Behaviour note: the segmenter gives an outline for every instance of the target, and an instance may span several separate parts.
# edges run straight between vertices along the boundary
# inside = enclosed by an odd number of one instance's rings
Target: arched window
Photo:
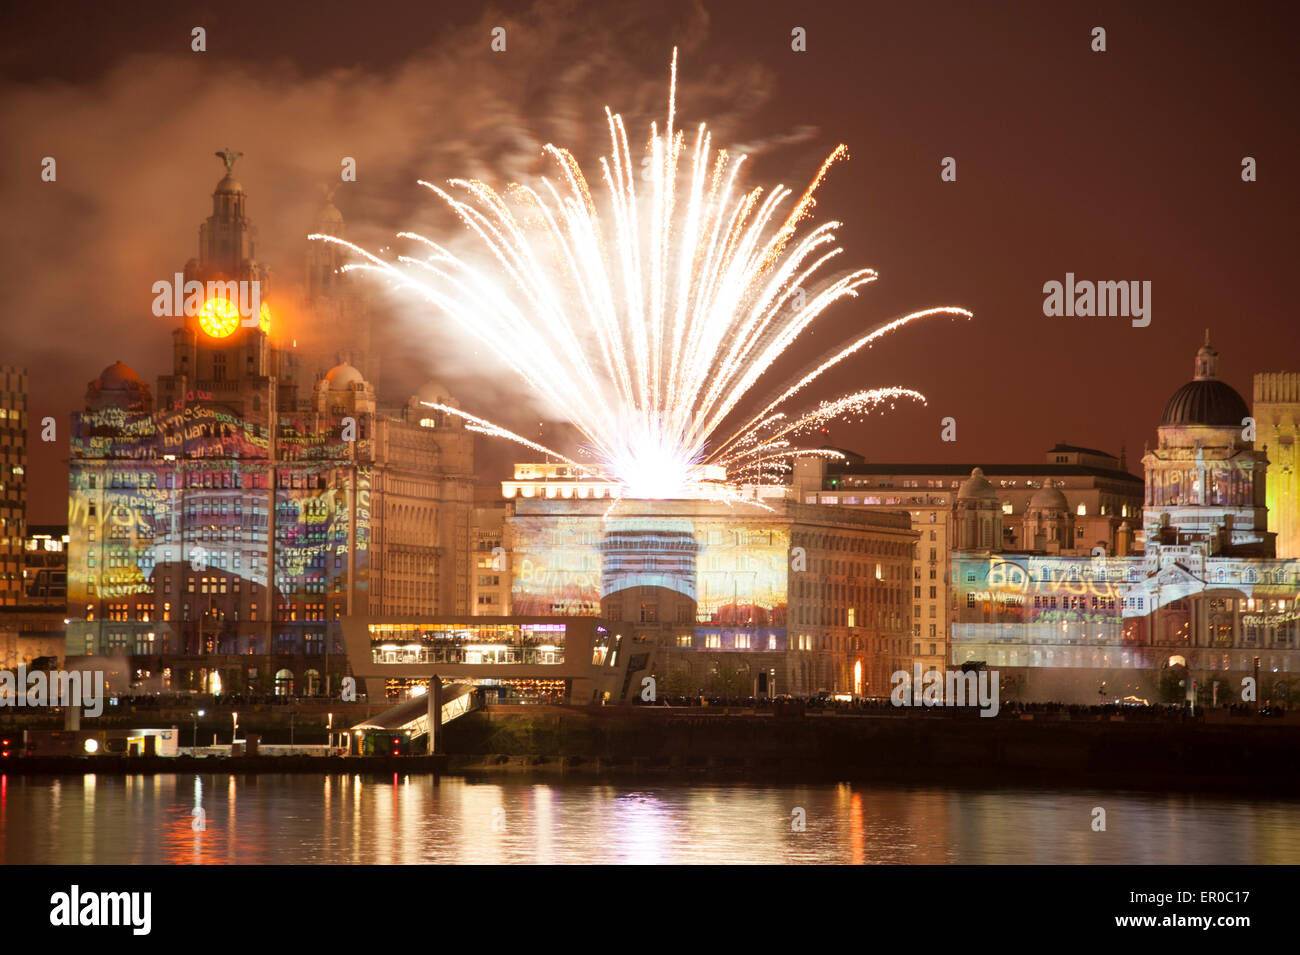
[[[288,669],[280,669],[275,676],[275,696],[292,696],[294,688],[294,677],[292,671]]]

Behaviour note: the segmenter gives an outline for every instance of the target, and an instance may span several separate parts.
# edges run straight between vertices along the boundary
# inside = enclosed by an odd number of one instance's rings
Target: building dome
[[[1166,404],[1160,423],[1161,427],[1207,426],[1241,428],[1243,419],[1251,415],[1246,402],[1236,390],[1217,378],[1218,352],[1210,346],[1208,329],[1204,343],[1197,353],[1194,379],[1177,390]]]
[[[1166,405],[1160,422],[1160,426],[1204,426],[1241,428],[1243,419],[1249,416],[1248,406],[1239,393],[1229,385],[1216,379],[1190,381],[1177,390]]]
[[[150,389],[132,368],[118,360],[104,369],[98,377],[89,383],[86,394],[87,410],[101,410],[107,408],[117,408],[132,411],[149,411],[153,402]]]
[[[1051,511],[1068,511],[1068,503],[1063,493],[1049,480],[1044,482],[1043,486],[1032,495],[1028,506],[1029,510]]]
[[[328,198],[318,211],[315,223],[317,231],[332,233],[338,232],[344,224],[344,220],[342,214]]]
[[[104,369],[95,382],[100,389],[110,389],[123,390],[133,387],[141,386],[143,382],[132,368],[119,360]]]
[[[330,390],[337,391],[347,390],[355,383],[364,383],[364,379],[360,371],[348,363],[344,362],[337,365],[327,372],[324,379],[329,385]]]
[[[981,468],[975,467],[971,473],[971,477],[960,486],[958,493],[958,500],[986,500],[997,501],[997,493],[985,476]]]
[[[244,195],[244,190],[241,184],[234,178],[232,174],[228,173],[217,185],[214,193],[220,195]]]

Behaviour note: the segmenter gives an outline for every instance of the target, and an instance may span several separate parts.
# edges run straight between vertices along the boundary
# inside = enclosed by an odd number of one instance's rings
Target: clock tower
[[[241,154],[225,148],[216,154],[225,164],[225,174],[212,193],[212,213],[199,227],[199,255],[186,263],[182,276],[187,289],[193,281],[203,286],[203,304],[197,314],[181,316],[182,325],[173,332],[173,369],[170,375],[160,376],[157,391],[160,407],[173,407],[199,398],[224,404],[247,420],[265,422],[272,407],[291,408],[297,403],[293,357],[275,346],[274,308],[269,271],[257,259],[257,231],[246,213],[246,192],[232,172]]]

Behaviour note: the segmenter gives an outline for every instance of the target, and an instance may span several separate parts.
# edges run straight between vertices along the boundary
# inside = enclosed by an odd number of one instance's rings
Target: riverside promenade
[[[763,779],[816,782],[842,780],[989,785],[1005,781],[1024,785],[1262,792],[1300,795],[1300,720],[1215,709],[1193,717],[1169,708],[1006,708],[995,718],[980,718],[978,710],[829,707],[817,709],[720,705],[679,707],[489,706],[445,726],[444,752],[436,755],[348,757],[318,755],[184,755],[194,728],[175,721],[183,739],[181,757],[154,757],[117,755],[13,757],[0,762],[1,773],[306,773],[517,774],[645,777],[667,779]],[[289,722],[299,747],[325,742],[313,716],[277,708],[262,741],[285,743]],[[212,747],[199,726],[200,751],[216,754],[224,748]],[[346,725],[336,707],[334,726]],[[364,707],[346,717],[364,719]]]

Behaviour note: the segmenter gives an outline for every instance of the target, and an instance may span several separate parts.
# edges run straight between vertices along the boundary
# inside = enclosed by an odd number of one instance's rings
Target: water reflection
[[[402,776],[139,776],[29,777],[0,775],[0,864],[167,864],[678,863],[1032,863],[1300,864],[1300,823],[1294,822],[1295,801],[1249,801],[1208,796],[1010,789],[952,790],[930,787],[712,785],[619,785]],[[1107,832],[1091,830],[1093,808],[1106,809]]]

